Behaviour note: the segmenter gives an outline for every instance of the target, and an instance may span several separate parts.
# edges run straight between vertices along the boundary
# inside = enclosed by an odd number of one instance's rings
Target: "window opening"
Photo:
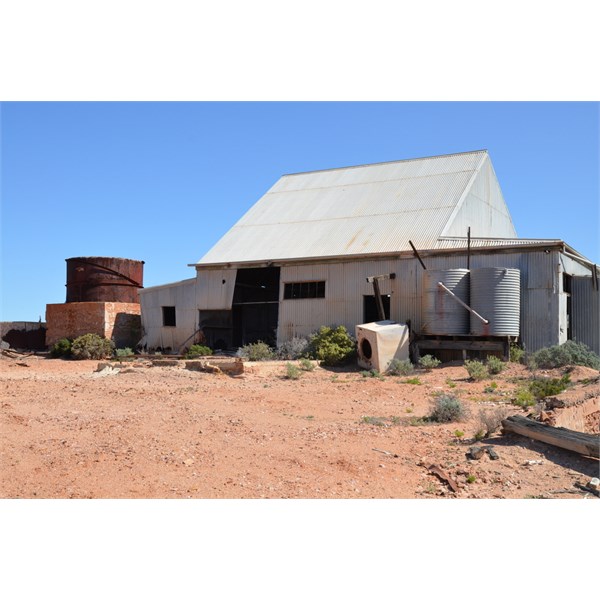
[[[176,327],[176,311],[175,306],[163,306],[162,309],[163,322],[163,326],[167,326]]]
[[[306,299],[325,298],[325,281],[307,281],[305,282],[295,282],[285,283],[284,288],[284,300],[297,299]]]

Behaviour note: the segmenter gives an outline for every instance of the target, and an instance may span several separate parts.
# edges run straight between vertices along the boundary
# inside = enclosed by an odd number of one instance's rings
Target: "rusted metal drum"
[[[469,271],[465,269],[449,269],[447,270],[427,270],[423,272],[422,293],[422,332],[426,334],[439,335],[468,335],[470,322],[469,317],[469,312],[457,302],[454,298],[438,285],[439,281],[465,303],[469,304]]]
[[[143,288],[143,269],[144,261],[109,257],[78,257],[67,259],[67,289],[66,302],[112,302],[139,303],[138,289]]]

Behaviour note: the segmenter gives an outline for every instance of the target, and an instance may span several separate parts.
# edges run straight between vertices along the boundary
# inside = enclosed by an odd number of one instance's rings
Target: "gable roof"
[[[372,255],[410,250],[409,239],[419,248],[435,248],[439,237],[446,235],[465,235],[467,225],[475,228],[474,236],[517,237],[486,149],[472,152],[287,175],[283,176],[217,243],[196,265],[211,265],[310,258]]]

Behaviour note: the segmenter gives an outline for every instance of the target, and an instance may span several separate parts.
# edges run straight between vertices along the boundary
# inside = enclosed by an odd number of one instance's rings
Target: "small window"
[[[176,326],[176,311],[174,306],[163,306],[162,308],[163,322],[163,326],[167,326],[174,327]]]
[[[307,282],[301,282],[285,283],[284,290],[284,300],[295,299],[302,299],[325,298],[325,281],[311,281]]]

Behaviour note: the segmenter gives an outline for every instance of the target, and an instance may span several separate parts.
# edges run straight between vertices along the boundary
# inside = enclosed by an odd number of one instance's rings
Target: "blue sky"
[[[487,148],[520,237],[561,238],[594,262],[600,263],[599,232],[599,103],[564,102],[64,102],[11,102],[0,105],[1,149],[2,320],[44,320],[45,304],[65,302],[66,258],[80,256],[111,256],[145,260],[144,285],[151,286],[191,277],[195,273],[187,264],[197,261],[283,174]]]

